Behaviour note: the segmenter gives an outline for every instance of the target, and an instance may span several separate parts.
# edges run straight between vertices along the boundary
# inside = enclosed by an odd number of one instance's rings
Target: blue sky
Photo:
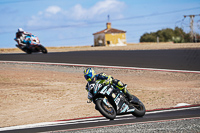
[[[74,46],[93,45],[93,33],[97,32],[106,28],[107,16],[110,15],[110,21],[112,24],[112,28],[114,28],[127,31],[126,36],[128,43],[138,43],[141,36],[147,32],[154,32],[166,28],[173,28],[176,26],[182,27],[186,32],[190,32],[189,26],[190,20],[188,16],[184,19],[183,15],[195,15],[200,14],[200,0],[75,0],[71,1],[67,0],[0,0],[0,48],[10,48],[15,47],[15,42],[13,39],[18,28],[22,28],[26,31],[30,32],[38,36],[41,42],[45,46]],[[194,19],[194,24],[195,32],[200,33],[200,16],[196,16]]]

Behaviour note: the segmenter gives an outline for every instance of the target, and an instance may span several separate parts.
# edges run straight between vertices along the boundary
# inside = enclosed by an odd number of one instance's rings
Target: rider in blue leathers
[[[31,36],[33,34],[24,31],[21,27],[20,29],[19,27],[18,32],[16,32],[16,38],[14,40],[17,42],[20,47],[24,48],[25,47],[29,47],[29,43],[26,42],[25,39],[27,36]]]
[[[119,80],[118,79],[114,79],[112,76],[108,75],[107,75],[104,73],[96,74],[94,70],[92,68],[88,68],[84,70],[84,75],[85,79],[89,82],[88,83],[86,86],[86,90],[88,91],[88,99],[91,100],[93,96],[91,92],[90,94],[89,86],[88,85],[90,85],[90,84],[95,82],[97,80],[104,80],[104,84],[106,85],[110,83],[111,84],[115,87],[121,90],[127,97],[129,101],[130,102],[134,102],[132,101],[133,99],[133,95],[130,94],[127,89],[127,85],[123,83]]]

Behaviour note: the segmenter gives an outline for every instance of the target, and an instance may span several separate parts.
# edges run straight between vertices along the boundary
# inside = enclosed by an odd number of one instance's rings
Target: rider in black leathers
[[[92,68],[88,68],[84,70],[84,76],[85,78],[88,82],[87,86],[86,84],[86,89],[88,92],[88,99],[91,100],[92,100],[93,95],[92,94],[91,92],[90,94],[89,86],[90,84],[95,82],[97,80],[104,80],[104,84],[107,85],[110,83],[111,84],[115,87],[121,90],[127,97],[129,102],[134,102],[132,101],[133,99],[133,95],[130,94],[127,89],[127,85],[123,83],[119,80],[118,79],[114,79],[112,76],[108,75],[107,75],[104,73],[96,74],[94,70]]]

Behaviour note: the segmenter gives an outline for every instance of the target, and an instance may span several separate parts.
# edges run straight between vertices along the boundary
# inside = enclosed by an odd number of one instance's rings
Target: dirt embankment
[[[87,104],[87,93],[85,89],[86,82],[83,76],[84,67],[49,66],[41,65],[5,64],[0,62],[0,127],[10,126],[52,121],[66,119],[70,119],[82,117],[96,116],[100,115],[98,111],[95,110],[93,104]],[[97,73],[104,72],[116,78],[121,80],[128,85],[128,90],[133,94],[139,97],[139,98],[145,105],[147,110],[159,108],[173,107],[179,103],[200,104],[200,74],[190,73],[161,72],[155,71],[129,70],[95,68]]]
[[[62,52],[75,51],[79,51],[96,50],[147,50],[170,49],[181,49],[188,48],[186,49],[196,48],[200,48],[200,43],[134,43],[128,43],[127,46],[123,46],[109,47],[103,47],[105,46],[99,47],[84,46],[66,47],[47,47],[47,50],[50,52]],[[21,49],[15,48],[3,48],[5,49],[0,49],[0,53],[25,53],[20,50]]]

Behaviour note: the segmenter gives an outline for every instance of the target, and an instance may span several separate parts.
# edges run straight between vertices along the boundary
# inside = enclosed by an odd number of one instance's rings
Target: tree
[[[151,33],[146,33],[140,38],[140,42],[145,42],[145,40],[148,40],[148,42],[155,42],[157,37],[156,36],[155,34]]]
[[[157,37],[159,37],[159,42],[172,42],[177,43],[190,42],[190,35],[189,33],[185,33],[182,28],[177,27],[176,26],[174,30],[170,28],[166,28],[166,29],[159,30],[156,32],[147,33],[143,34],[140,38],[140,42],[157,42]],[[200,36],[198,33],[197,36],[196,34],[198,40]]]

